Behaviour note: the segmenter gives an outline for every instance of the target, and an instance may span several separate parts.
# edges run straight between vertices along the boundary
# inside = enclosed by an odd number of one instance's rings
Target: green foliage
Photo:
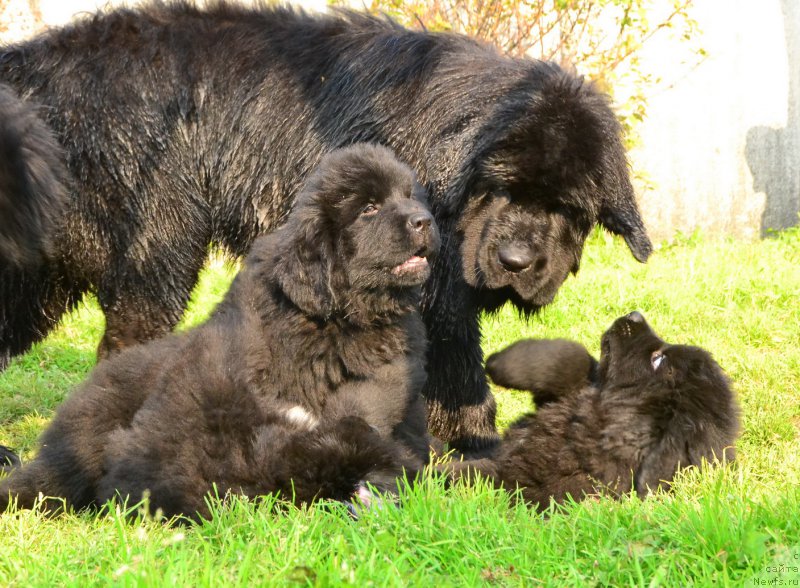
[[[598,353],[600,335],[617,316],[638,308],[666,339],[709,347],[732,379],[741,399],[743,428],[735,464],[690,470],[679,475],[670,494],[659,494],[642,501],[635,497],[593,499],[535,514],[489,486],[445,488],[441,480],[429,475],[402,496],[399,506],[367,511],[358,522],[350,519],[340,505],[322,504],[303,509],[287,508],[271,497],[257,503],[234,498],[214,505],[214,517],[201,525],[173,528],[154,520],[128,517],[137,507],[49,518],[33,511],[0,516],[0,586],[104,585],[149,586],[286,585],[472,586],[487,584],[506,586],[624,586],[755,585],[754,580],[800,581],[791,567],[800,559],[800,383],[800,230],[789,230],[757,243],[707,239],[698,234],[661,245],[646,265],[635,263],[620,240],[597,230],[589,240],[579,274],[565,283],[555,303],[526,323],[509,307],[483,319],[484,350],[491,353],[521,337],[569,337]],[[66,319],[63,326],[0,376],[0,443],[22,448],[30,459],[36,438],[59,401],[90,368],[103,320],[91,300]],[[200,321],[231,281],[235,268],[216,262],[205,271],[190,311],[190,322]],[[495,389],[504,425],[531,406],[526,394]]]

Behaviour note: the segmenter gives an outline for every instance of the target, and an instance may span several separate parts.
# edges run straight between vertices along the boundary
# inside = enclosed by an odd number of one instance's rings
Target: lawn
[[[679,476],[670,494],[659,494],[642,501],[634,497],[593,500],[551,509],[542,516],[512,503],[504,493],[485,486],[445,489],[439,481],[430,478],[403,493],[399,508],[374,509],[355,522],[337,505],[317,505],[306,509],[280,508],[269,498],[257,504],[240,501],[216,507],[213,519],[198,526],[173,528],[152,520],[131,520],[125,512],[82,513],[49,519],[34,511],[0,515],[0,586],[113,585],[411,585],[468,586],[481,584],[521,586],[551,585],[678,586],[695,585],[800,586],[800,257],[800,231],[792,230],[760,242],[682,238],[658,248],[647,265],[636,264],[620,241],[598,231],[589,241],[579,274],[567,281],[553,305],[525,323],[509,307],[483,319],[485,352],[493,352],[521,337],[568,337],[598,353],[600,334],[619,316],[637,308],[666,340],[708,347],[735,383],[743,411],[737,461],[727,466],[687,471]],[[71,314],[59,330],[0,375],[0,443],[21,449],[25,457],[33,456],[37,436],[60,401],[91,369],[103,319],[92,300]],[[201,321],[225,290],[236,269],[213,257],[195,294],[184,326]],[[532,405],[526,394],[496,389],[501,427]]]

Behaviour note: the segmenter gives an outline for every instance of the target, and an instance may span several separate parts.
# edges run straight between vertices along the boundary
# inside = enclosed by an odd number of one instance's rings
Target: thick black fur
[[[8,447],[0,445],[0,472],[6,472],[20,465],[19,457]]]
[[[50,256],[57,225],[62,218],[67,203],[66,176],[61,148],[48,127],[40,118],[32,105],[19,99],[9,87],[0,82],[0,280],[4,280],[3,267],[36,267]]]
[[[238,255],[246,252],[256,237],[283,224],[303,179],[327,151],[362,140],[388,145],[415,170],[426,188],[442,235],[442,251],[423,290],[422,310],[429,338],[427,397],[431,431],[462,449],[478,449],[495,442],[494,405],[483,374],[478,314],[510,300],[527,314],[550,302],[568,273],[577,271],[585,238],[596,223],[624,237],[636,258],[644,262],[651,250],[634,198],[618,123],[604,94],[552,64],[508,57],[462,36],[408,31],[391,22],[348,11],[315,17],[289,8],[250,8],[214,3],[205,10],[179,3],[105,12],[0,51],[0,79],[37,105],[63,146],[72,185],[70,206],[53,241],[59,245],[58,259],[37,272],[8,273],[0,294],[0,361],[22,352],[49,330],[85,290],[95,291],[107,321],[99,356],[168,332],[180,318],[211,241]]]
[[[738,405],[726,376],[708,352],[698,347],[667,344],[654,333],[638,311],[618,319],[603,336],[599,365],[581,345],[560,340],[521,341],[489,358],[486,369],[494,381],[532,391],[538,410],[518,420],[509,428],[493,458],[453,463],[447,468],[459,478],[478,470],[511,491],[519,487],[525,501],[542,509],[571,495],[575,501],[596,493],[619,495],[635,490],[641,497],[658,487],[668,487],[678,469],[701,464],[703,460],[734,459],[734,443],[738,434]]]
[[[0,512],[14,499],[20,507],[30,508],[39,494],[62,498],[73,508],[92,507],[118,494],[137,500],[148,490],[151,510],[160,509],[167,515],[208,516],[205,498],[214,489],[253,497],[276,491],[299,503],[318,498],[347,499],[362,480],[389,491],[404,468],[412,473],[426,463],[429,451],[424,400],[420,393],[425,377],[425,329],[418,311],[420,285],[430,276],[427,258],[438,250],[439,236],[421,189],[410,169],[397,161],[386,147],[359,145],[331,153],[308,182],[285,226],[256,241],[228,295],[204,326],[129,349],[99,363],[87,381],[65,401],[42,436],[39,454],[0,483]]]

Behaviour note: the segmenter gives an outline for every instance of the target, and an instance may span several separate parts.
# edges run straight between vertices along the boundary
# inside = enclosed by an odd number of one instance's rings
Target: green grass
[[[488,486],[445,490],[435,478],[403,493],[400,507],[367,512],[359,521],[351,521],[338,506],[316,505],[306,509],[277,508],[271,499],[256,505],[242,500],[215,507],[213,520],[193,527],[173,528],[148,519],[132,522],[121,512],[70,515],[49,519],[34,511],[0,516],[0,585],[279,585],[405,585],[616,586],[757,585],[758,580],[800,586],[800,288],[800,231],[792,230],[762,242],[686,238],[660,248],[646,265],[636,264],[619,241],[597,232],[588,243],[579,275],[567,281],[554,304],[526,324],[509,307],[484,319],[484,350],[491,353],[521,337],[569,337],[598,352],[600,334],[617,316],[638,308],[665,339],[707,346],[734,381],[743,409],[743,430],[734,465],[682,472],[670,493],[641,500],[634,498],[589,500],[536,515]],[[0,375],[0,443],[21,448],[28,459],[34,454],[36,437],[60,401],[91,369],[103,318],[92,301],[77,309],[59,330]],[[220,298],[236,269],[215,259],[205,273],[184,323],[196,324]],[[525,393],[496,390],[502,427],[532,405]]]

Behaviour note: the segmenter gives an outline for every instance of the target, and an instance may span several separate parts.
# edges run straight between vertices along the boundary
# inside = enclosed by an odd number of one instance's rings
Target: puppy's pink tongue
[[[404,272],[416,270],[416,269],[427,266],[428,263],[426,258],[414,255],[401,264],[397,266],[392,269],[392,273],[399,274]]]

